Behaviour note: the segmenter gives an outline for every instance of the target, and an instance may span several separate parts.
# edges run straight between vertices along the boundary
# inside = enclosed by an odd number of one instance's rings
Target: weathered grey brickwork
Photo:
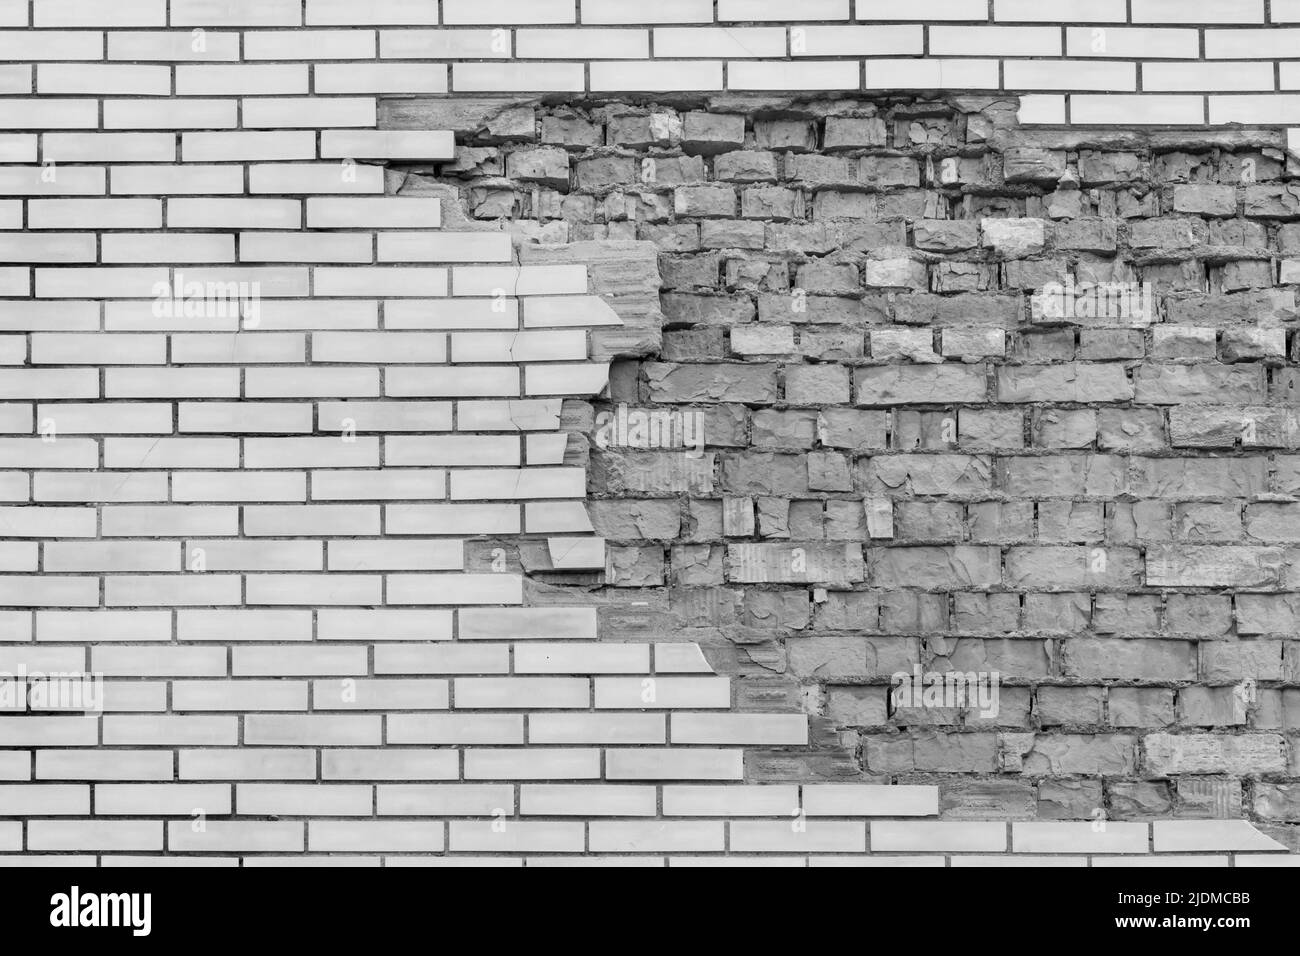
[[[456,104],[465,147],[450,174],[475,217],[557,240],[653,241],[663,276],[661,347],[614,366],[610,395],[590,418],[592,520],[611,543],[603,612],[608,636],[695,637],[716,669],[735,678],[739,710],[813,714],[816,746],[805,755],[749,751],[750,780],[866,780],[939,784],[948,818],[1127,819],[1247,816],[1293,843],[1300,653],[1295,637],[1297,443],[1293,338],[1300,204],[1278,133],[1090,133],[1017,129],[1009,101],[772,99]],[[893,675],[923,671],[997,672],[1003,682],[999,712],[890,705]],[[701,456],[637,438],[603,449],[595,415],[614,422],[700,423]],[[389,104],[392,123],[459,121],[440,104]]]

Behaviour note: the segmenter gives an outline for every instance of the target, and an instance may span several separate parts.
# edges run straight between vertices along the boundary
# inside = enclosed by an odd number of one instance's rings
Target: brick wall
[[[1246,815],[1276,826],[1292,820],[1297,662],[1292,605],[1294,427],[1295,205],[1277,132],[1109,136],[1020,129],[1003,105],[909,100],[726,100],[684,109],[654,104],[493,104],[464,135],[462,195],[486,219],[509,209],[517,228],[583,240],[651,240],[661,249],[663,345],[645,359],[616,363],[604,415],[699,415],[706,443],[699,459],[675,448],[593,447],[591,515],[610,545],[608,635],[636,626],[658,638],[695,636],[716,669],[734,677],[742,711],[808,710],[818,731],[807,755],[750,751],[750,779],[867,779],[938,784],[949,817],[1144,818]],[[889,703],[894,674],[923,670],[999,673],[1004,684],[998,716]],[[1130,315],[1065,315],[1043,290],[1068,283],[1132,283],[1151,297]],[[404,120],[454,123],[441,102],[403,104]],[[520,110],[512,134],[491,125]]]
[[[1206,5],[1189,26],[1187,5],[929,2],[895,23],[870,2],[785,3],[662,1],[652,22],[623,0],[443,1],[0,0],[0,530],[0,855],[7,861],[385,864],[734,861],[967,863],[1008,862],[1025,853],[1094,866],[1149,852],[1248,866],[1297,841],[1297,721],[1294,338],[1300,207],[1285,129],[1143,131],[1134,122],[1289,124],[1289,3]],[[896,674],[997,673],[998,713],[889,698]],[[1152,292],[1121,319],[1080,306],[1096,283]],[[670,427],[643,450],[628,417],[648,412]],[[95,706],[49,694],[102,689]]]

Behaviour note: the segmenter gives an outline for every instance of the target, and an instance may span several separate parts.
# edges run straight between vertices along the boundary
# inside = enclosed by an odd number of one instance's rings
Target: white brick
[[[1300,0],[1272,0],[1271,7],[1271,23],[1300,23]]]
[[[246,262],[370,263],[373,258],[373,237],[367,233],[249,233],[240,234],[240,259]]]
[[[582,23],[587,24],[643,24],[666,23],[712,23],[714,13],[712,0],[661,0],[649,8],[622,0],[582,0]]]
[[[528,737],[530,744],[601,744],[612,745],[665,744],[667,740],[664,715],[650,714],[544,714],[534,713],[529,716]]]
[[[375,32],[370,30],[316,30],[302,29],[291,31],[249,31],[244,34],[244,59],[252,61],[261,60],[304,60],[308,61],[338,59],[373,59],[377,51],[377,40]]]
[[[586,708],[590,705],[589,680],[576,678],[526,677],[504,678],[456,678],[454,689],[456,708],[497,709],[508,707],[532,709],[559,708],[563,709]]]
[[[383,59],[403,58],[439,60],[458,59],[495,59],[510,58],[512,50],[509,40],[500,45],[496,31],[485,29],[454,29],[450,30],[386,30],[380,32],[380,54]]]
[[[1106,822],[1103,829],[1097,829],[1091,822],[1012,822],[1012,851],[1017,853],[1147,853],[1149,830],[1147,823]]]
[[[576,822],[512,822],[503,829],[488,821],[451,821],[448,846],[451,851],[480,852],[561,852],[580,853],[586,848],[585,824]]]
[[[10,262],[40,262],[45,263],[68,262],[95,262],[98,254],[95,233],[59,233],[51,235],[10,235],[0,234],[0,259]],[[19,348],[24,344],[21,338],[6,338]],[[24,270],[22,287],[27,288],[27,277]],[[23,364],[20,356],[18,364]]]
[[[300,228],[302,220],[302,203],[298,200],[233,198],[229,199],[197,199],[173,198],[168,200],[167,209],[168,226],[175,228]]]
[[[1221,30],[1209,29],[1205,31],[1205,54],[1208,59],[1256,59],[1267,58],[1290,59],[1295,57],[1297,46],[1300,41],[1300,29],[1284,28],[1280,29],[1251,29]],[[1231,5],[1223,5],[1223,9],[1231,9]]]
[[[238,95],[245,96],[306,93],[309,87],[307,66],[299,64],[253,65],[248,64],[230,65],[219,64],[189,65],[182,64],[176,67],[176,93],[182,96]]]
[[[556,265],[552,266],[461,266],[453,269],[453,293],[457,296],[483,296],[498,297],[504,293],[522,296],[586,293],[588,281],[587,268],[582,265]]]
[[[1082,94],[1070,97],[1071,122],[1077,124],[1100,125],[1201,125],[1204,121],[1204,105],[1202,96],[1148,95],[1088,95]]]
[[[448,68],[442,65],[432,66],[420,64],[382,64],[351,63],[345,64],[324,64],[313,68],[315,93],[391,93],[404,94],[427,93],[445,93],[448,89]]]
[[[265,97],[246,100],[243,105],[244,127],[252,129],[315,129],[331,127],[374,127],[377,122],[377,106],[374,98],[355,97],[305,98],[279,98]]]
[[[436,228],[441,222],[441,208],[439,199],[407,197],[361,198],[342,198],[324,197],[308,199],[306,204],[307,226],[314,229],[335,228]]]
[[[21,101],[12,100],[0,102],[0,129],[96,129],[99,124],[98,117],[99,109],[97,100],[76,99],[62,100],[41,100],[30,99]]]
[[[1091,858],[1092,867],[1175,867],[1182,868],[1227,867],[1229,863],[1229,856],[1166,854],[1155,856],[1140,857],[1106,856],[1101,855]]]
[[[585,90],[585,70],[583,64],[532,62],[528,63],[457,63],[452,66],[452,87],[457,93],[476,92],[581,92]],[[632,64],[619,64],[618,70]],[[637,64],[644,67],[652,64]]]
[[[32,92],[32,83],[33,71],[31,66],[25,65],[5,64],[0,66],[0,94],[12,94],[27,95]]]
[[[377,746],[380,742],[380,718],[376,715],[253,715],[245,716],[244,744],[261,744],[307,746],[340,745]],[[369,798],[363,810],[359,801],[354,802],[358,812],[369,814]],[[280,812],[299,812],[292,809]]]
[[[24,196],[37,195],[80,196],[104,195],[106,188],[105,170],[98,167],[75,167],[57,171],[52,182],[48,181],[48,175],[42,175],[43,167],[35,166],[14,166],[0,169],[0,194]]]
[[[99,60],[103,58],[104,33],[94,31],[15,31],[5,30],[0,32],[0,61],[30,61],[55,60],[60,61]]]
[[[142,66],[122,64],[39,64],[36,70],[38,94],[79,94],[96,93],[122,95],[138,94],[143,95],[166,96],[171,93],[171,68],[163,66]]]
[[[1232,0],[1228,4],[1217,0],[1132,0],[1132,23],[1264,23],[1264,0]]]
[[[654,48],[656,58],[694,58],[739,59],[754,57],[785,57],[787,49],[787,30],[783,27],[724,28],[720,27],[666,27],[654,29]]]
[[[443,22],[450,25],[505,24],[570,24],[576,22],[576,0],[443,0]]]
[[[649,32],[644,30],[585,28],[573,29],[519,29],[515,36],[515,56],[522,59],[589,59],[596,50],[602,59],[644,59],[649,57]]]
[[[919,25],[904,25],[858,26],[837,25],[833,26],[798,26],[791,29],[792,52],[797,56],[835,56],[920,54],[924,52],[923,28]]]
[[[104,263],[140,263],[163,262],[188,263],[217,263],[234,261],[234,237],[228,235],[206,234],[110,233],[101,236],[102,254]]]
[[[154,751],[43,750],[36,753],[36,779],[110,780],[121,779],[170,781],[173,777],[174,758],[171,753]]]
[[[47,133],[42,135],[42,157],[45,162],[89,162],[112,161],[135,162],[173,162],[176,158],[176,137],[174,133]]]
[[[24,134],[5,134],[0,136],[0,162],[9,163],[35,163],[37,159],[37,136]]]
[[[186,133],[182,135],[182,156],[185,163],[206,162],[312,159],[316,154],[316,134],[311,132],[231,132],[227,133]]]
[[[446,131],[364,131],[326,130],[321,133],[321,158],[450,160],[455,158],[454,134]]]
[[[1300,64],[1289,62],[1284,62],[1280,64],[1280,87],[1284,90],[1300,89]],[[1272,66],[1269,64],[1260,64],[1266,67]]]
[[[267,641],[310,641],[312,636],[311,611],[283,610],[220,609],[216,610],[181,610],[176,615],[178,640],[188,642]],[[203,549],[211,570],[230,570],[248,567],[283,566],[292,562],[311,570],[320,567],[320,542],[273,542],[196,540],[185,541],[185,554],[192,563],[195,549]]]
[[[28,0],[0,0],[0,25],[7,26],[27,26],[29,22],[30,5]]]
[[[1247,820],[1183,821],[1157,820],[1152,825],[1153,846],[1156,853],[1231,851],[1280,851],[1286,849],[1283,845],[1260,832]]]
[[[611,749],[606,751],[606,778],[612,780],[740,780],[743,776],[743,751],[699,748],[679,749],[640,748],[636,749]]]
[[[970,27],[934,26],[929,31],[930,53],[937,56],[952,55],[967,56],[1061,56],[1061,33],[1058,27],[1014,27],[1008,26]]]
[[[313,820],[308,823],[308,850],[315,852],[441,852],[445,846],[444,824],[439,822],[373,821],[323,821]]]
[[[28,823],[28,850],[58,851],[77,850],[84,851],[163,850],[163,821],[52,820],[33,820]],[[67,857],[52,857],[62,866]],[[28,866],[35,858],[27,858]]]
[[[1004,66],[1004,83],[1008,90],[1063,90],[1136,91],[1136,65],[1132,63],[1043,60],[1008,60]]]
[[[906,18],[924,22],[933,20],[948,21],[957,20],[988,21],[988,6],[985,0],[913,0],[906,10]],[[855,0],[855,20],[894,20],[905,19],[899,15],[901,11],[889,0]]]
[[[856,62],[840,61],[757,62],[737,61],[728,64],[727,87],[733,90],[856,90],[860,88],[860,67]]]
[[[167,0],[116,0],[112,3],[100,3],[93,0],[33,0],[33,26],[40,27],[140,26],[161,27],[167,24]]]
[[[1020,97],[1019,121],[1024,125],[1037,124],[1062,125],[1066,123],[1066,97],[1062,95],[1031,95]]]
[[[959,867],[1087,867],[1089,858],[1082,856],[1054,856],[1026,855],[1022,856],[1004,855],[997,856],[981,855],[956,855],[951,858],[951,866]]]
[[[467,785],[447,784],[429,786],[413,785],[381,785],[377,787],[378,811],[380,815],[487,816],[502,813],[514,813],[514,787],[494,785]]]
[[[891,59],[869,60],[865,62],[865,88],[870,89],[930,89],[939,90],[1000,89],[999,64],[997,60],[924,58],[926,59]]]
[[[235,745],[238,732],[238,720],[232,716],[123,715],[103,717],[103,743],[110,745],[126,744],[147,745]]]
[[[1209,96],[1209,122],[1213,125],[1236,123],[1252,125],[1295,125],[1300,123],[1300,95],[1260,94],[1261,95]]]
[[[1250,91],[1255,90],[1272,90],[1274,86],[1274,69],[1272,63],[1256,62],[1222,63],[1150,63],[1142,63],[1142,82],[1144,91],[1152,92]],[[1288,64],[1283,64],[1283,88],[1287,86],[1286,75]]]
[[[1005,823],[924,821],[920,822],[872,821],[871,826],[871,846],[873,851],[896,852],[910,852],[943,850],[967,852],[1004,852],[1007,848],[1007,831]]]
[[[348,0],[307,0],[305,23],[310,25],[399,24],[432,24],[438,21],[438,0],[371,0],[363,6]]]
[[[299,26],[301,22],[301,3],[297,0],[171,0],[171,22],[173,26],[194,26],[208,28],[215,26]]]
[[[138,100],[104,100],[104,128],[109,129],[157,129],[176,130],[199,129],[232,129],[238,125],[238,104],[236,100],[159,100],[142,99]],[[218,136],[225,140],[225,134],[199,134],[211,137]],[[182,143],[188,134],[182,134]],[[244,134],[229,134],[236,137]]]
[[[719,821],[594,821],[589,824],[590,836],[590,851],[595,852],[703,852],[720,851],[725,848],[724,822]],[[788,829],[787,823],[777,824]]]
[[[666,816],[764,816],[790,818],[799,809],[798,790],[793,786],[704,786],[663,786],[663,811]]]
[[[35,229],[122,228],[160,228],[162,224],[162,203],[153,199],[103,199],[69,200],[31,200],[28,205],[28,227]],[[97,275],[104,281],[110,281],[115,274],[126,280],[133,278],[151,285],[161,277],[166,282],[166,276],[159,272],[142,270],[117,272],[113,270],[98,270],[88,269],[83,271],[88,278]],[[149,297],[153,294],[142,287],[142,297]]]
[[[557,748],[509,749],[494,748],[490,749],[467,749],[464,753],[464,776],[466,780],[587,780],[600,778],[600,751],[596,749],[563,749]]]
[[[718,0],[718,22],[775,21],[786,21],[793,12],[788,0]],[[809,21],[830,20],[848,20],[850,16],[850,0],[800,0],[798,7],[798,17]]]
[[[328,816],[367,816],[371,814],[372,792],[369,786],[341,784],[326,785],[301,784],[257,783],[236,785],[236,805],[238,814],[253,816],[298,814]]]
[[[730,849],[734,852],[778,853],[783,852],[866,852],[866,824],[862,822],[815,820],[805,822],[798,830],[787,821],[733,821],[729,823]]]
[[[321,778],[325,780],[355,780],[369,782],[379,780],[457,780],[460,775],[460,754],[455,750],[433,751],[389,750],[325,750],[322,754]],[[390,736],[387,742],[394,743]]]
[[[428,641],[449,640],[452,635],[452,612],[437,610],[326,610],[319,611],[317,637],[324,641],[356,639],[359,635],[375,635],[372,640],[405,641]],[[388,542],[330,542],[330,567],[335,565],[335,549],[352,547],[390,545],[400,554],[402,541]],[[376,569],[383,570],[382,565],[375,565]]]
[[[356,194],[361,193],[382,194],[384,190],[384,170],[378,166],[334,162],[311,164],[280,163],[249,166],[249,193],[254,194],[329,194],[333,193]]]
[[[95,788],[95,815],[158,816],[177,816],[192,817],[201,812],[216,816],[230,814],[232,805],[230,786],[214,784],[98,784]]]
[[[160,166],[155,165],[110,167],[111,188],[114,195],[152,195],[167,196],[191,193],[210,195],[215,194],[239,194],[243,192],[243,171],[234,165],[210,166],[189,164]]]
[[[112,31],[108,33],[108,59],[115,60],[177,62],[214,62],[239,60],[239,33],[205,30],[201,45],[191,30],[178,30],[166,32],[146,32]],[[97,51],[91,59],[99,59],[102,51]]]
[[[202,750],[179,750],[179,779],[234,780],[278,779],[283,780],[316,779],[316,753],[309,750],[277,750],[267,749],[233,750],[206,749]]]
[[[388,715],[388,742],[399,744],[433,744],[437,745],[458,744],[522,744],[524,740],[523,715],[495,714],[488,715],[464,714],[430,715]],[[452,777],[459,777],[458,765]]]
[[[517,673],[554,674],[649,673],[649,648],[645,645],[618,645],[552,644],[520,644],[515,650],[515,669]]]
[[[1079,23],[1125,23],[1128,18],[1128,0],[994,0],[994,19],[1000,23],[1023,22],[1041,23],[1046,22]],[[911,16],[924,17],[921,13],[909,10]]]
[[[208,820],[204,832],[195,832],[190,821],[169,822],[167,831],[168,849],[174,852],[273,852],[301,852],[305,846],[304,823],[297,821],[240,821]]]
[[[314,294],[324,296],[445,296],[448,290],[447,270],[438,268],[387,266],[346,268],[320,267],[312,269]]]
[[[657,800],[656,788],[648,786],[582,785],[525,785],[521,787],[521,813],[525,815],[550,816],[655,816]]]
[[[463,233],[403,232],[383,232],[378,235],[378,262],[433,262],[444,263],[467,262],[509,262],[512,254],[511,237],[505,233],[485,232]]]

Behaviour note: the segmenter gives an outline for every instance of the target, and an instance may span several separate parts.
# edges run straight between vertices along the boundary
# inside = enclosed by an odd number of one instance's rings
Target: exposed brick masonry
[[[483,104],[458,162],[463,196],[479,218],[513,217],[516,231],[563,239],[652,240],[662,252],[664,331],[660,354],[614,366],[611,402],[703,413],[708,453],[696,462],[677,451],[594,450],[592,518],[610,542],[609,634],[694,635],[719,671],[735,676],[739,706],[753,712],[805,708],[817,717],[821,749],[804,756],[750,752],[751,779],[871,779],[940,783],[948,816],[1072,819],[1223,815],[1225,807],[1276,827],[1294,820],[1300,645],[1295,644],[1296,432],[1293,336],[1300,202],[1289,183],[1295,170],[1272,133],[1096,135],[1017,130],[1008,103],[767,99],[676,107],[645,103]],[[1005,680],[1000,717],[888,708],[889,677],[921,663],[927,670],[998,671]],[[1128,321],[1044,316],[1034,293],[1064,281],[1152,283],[1157,314]],[[403,116],[454,122],[437,104],[406,105]],[[792,570],[792,549],[808,554],[808,572]]]

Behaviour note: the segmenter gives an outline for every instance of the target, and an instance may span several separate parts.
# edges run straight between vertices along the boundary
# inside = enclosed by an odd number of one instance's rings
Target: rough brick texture
[[[1296,842],[1300,652],[1295,636],[1300,438],[1293,398],[1300,206],[1285,131],[1027,130],[1023,123],[1293,123],[1286,4],[1243,3],[1189,27],[1157,0],[1094,4],[934,1],[906,25],[870,1],[788,2],[664,0],[651,14],[620,0],[0,0],[0,634],[0,861],[284,863],[380,864],[721,861],[1000,863],[1020,856],[1096,866],[1151,852],[1177,862],[1264,864]],[[890,682],[914,671],[998,675],[998,713],[890,698]],[[47,675],[102,677],[102,707],[49,699]]]
[[[1294,537],[1287,531],[1297,439],[1292,414],[1294,286],[1285,273],[1293,211],[1280,202],[1296,169],[1276,132],[1086,134],[1022,129],[1001,101],[805,100],[790,96],[672,103],[480,103],[477,129],[463,129],[462,196],[485,219],[510,209],[519,230],[577,241],[652,241],[660,248],[664,333],[654,354],[616,363],[599,416],[698,416],[705,445],[698,460],[662,447],[592,448],[591,483],[595,529],[611,541],[605,635],[694,636],[715,668],[735,680],[738,709],[759,713],[804,709],[814,718],[813,749],[804,755],[750,749],[746,775],[764,781],[859,779],[939,785],[949,818],[1139,819],[1247,815],[1291,842],[1285,801],[1258,797],[1295,773]],[[1003,683],[999,715],[891,705],[891,677],[919,666],[927,671],[998,672]],[[395,124],[449,121],[443,102],[386,103]],[[566,185],[537,184],[540,155],[558,171],[563,149],[571,172]],[[500,138],[492,127],[509,114],[517,131]]]

